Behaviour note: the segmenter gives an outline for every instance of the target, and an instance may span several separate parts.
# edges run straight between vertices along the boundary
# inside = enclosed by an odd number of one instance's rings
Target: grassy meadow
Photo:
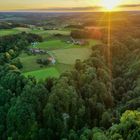
[[[50,67],[52,68],[49,68],[38,70],[33,71],[25,73],[23,74],[27,77],[28,76],[33,76],[37,78],[39,80],[49,77],[53,77],[58,78],[60,74],[56,68],[54,67]]]
[[[0,29],[0,36],[4,36],[9,35],[20,33],[20,31],[16,29]]]
[[[90,56],[91,53],[90,46],[92,46],[98,43],[98,41],[94,40],[89,40],[89,45],[83,46],[71,44],[66,43],[65,41],[59,40],[55,39],[57,40],[50,40],[39,43],[34,47],[49,51],[47,52],[49,53],[44,55],[27,55],[26,53],[22,53],[19,57],[23,65],[23,69],[22,70],[25,76],[30,75],[34,76],[38,79],[44,79],[48,77],[56,77],[56,73],[55,75],[54,70],[55,68],[55,72],[59,73],[59,75],[64,72],[67,71],[71,70],[74,65],[76,60],[79,59],[82,61],[86,59]],[[37,59],[46,58],[50,55],[47,55],[49,54],[55,58],[56,60],[56,64],[54,65],[44,66],[42,67],[38,64],[36,62]],[[34,48],[33,46],[29,46],[29,48]],[[48,72],[47,70],[48,68]],[[51,71],[52,69],[52,73]],[[43,75],[45,76],[42,76]]]
[[[44,38],[42,39],[46,39],[51,36],[56,34],[60,34],[66,36],[70,35],[70,31],[68,30],[43,30],[36,28],[35,29],[20,27],[15,27],[17,28],[9,29],[0,29],[0,36],[10,35],[13,34],[17,34],[23,32],[31,33],[40,35]]]
[[[49,54],[41,55],[28,55],[27,53],[23,52],[19,57],[20,60],[23,66],[23,67],[22,71],[25,76],[32,75],[30,76],[34,76],[38,79],[44,79],[48,77],[57,77],[63,72],[71,70],[74,65],[75,61],[78,59],[82,60],[82,61],[86,59],[90,56],[91,52],[90,47],[98,43],[98,41],[94,40],[88,40],[89,42],[89,44],[84,46],[76,45],[75,45],[72,43],[68,43],[67,40],[63,39],[63,35],[64,36],[68,36],[70,39],[70,30],[43,30],[36,28],[34,29],[21,27],[17,27],[17,28],[10,29],[0,30],[0,36],[10,35],[13,34],[17,34],[22,32],[26,32],[30,33],[37,34],[43,37],[44,41],[36,44],[35,46],[30,45],[29,48],[39,48],[47,51],[48,53]],[[44,59],[50,56],[50,55],[54,57],[56,60],[56,64],[54,65],[45,66],[41,66],[35,61],[38,59]],[[61,36],[55,37],[56,34],[62,35],[62,38]]]
[[[57,50],[52,51],[52,52],[55,57],[56,59],[57,57],[58,62],[64,64],[69,64],[74,65],[74,64],[77,58],[78,59],[79,59],[83,61],[84,60],[88,58],[91,53],[91,50],[88,48],[71,48],[67,49],[63,49]]]

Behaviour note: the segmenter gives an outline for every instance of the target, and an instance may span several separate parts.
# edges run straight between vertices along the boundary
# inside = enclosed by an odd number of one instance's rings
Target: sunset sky
[[[0,0],[0,11],[4,11],[19,10],[42,10],[42,9],[46,10],[48,9],[54,11],[60,10],[64,11],[68,9],[69,10],[79,10],[77,9],[83,10],[83,11],[88,9],[89,10],[97,10],[96,6],[101,6],[101,1],[103,0]],[[121,8],[121,10],[140,10],[140,0],[121,0],[121,5],[124,5]]]

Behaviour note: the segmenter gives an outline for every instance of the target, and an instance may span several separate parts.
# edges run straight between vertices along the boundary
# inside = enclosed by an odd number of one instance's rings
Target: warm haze
[[[3,1],[1,0],[0,5],[0,11],[5,11],[26,10],[24,11],[33,10],[37,10],[62,11],[91,11],[106,10],[98,7],[105,7],[109,9],[111,9],[119,4],[120,5],[119,8],[115,8],[114,10],[140,10],[140,0],[50,0],[26,0],[22,1],[16,0],[7,0]]]
[[[0,140],[140,140],[140,0],[0,0]]]

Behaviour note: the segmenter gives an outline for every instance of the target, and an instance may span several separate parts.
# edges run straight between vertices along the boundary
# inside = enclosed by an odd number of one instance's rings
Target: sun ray
[[[107,58],[108,56],[107,61],[110,72],[109,73],[110,77],[110,81],[112,81],[112,58],[111,45],[111,12],[108,12],[108,30],[107,43]],[[112,89],[112,84],[110,84],[109,91],[111,95]]]
[[[111,11],[115,9],[115,6],[116,8],[119,4],[120,6],[121,0],[102,0],[101,2],[101,6],[105,8],[106,10]]]
[[[108,23],[107,28],[107,59],[108,67],[110,71],[109,76],[110,74],[110,80],[112,83],[112,59],[111,44],[111,15],[112,11],[114,11],[116,7],[120,5],[121,1],[122,0],[102,0],[102,6],[106,9],[108,16],[108,20],[107,18]],[[112,91],[112,84],[110,84],[109,88],[109,92],[111,95]]]

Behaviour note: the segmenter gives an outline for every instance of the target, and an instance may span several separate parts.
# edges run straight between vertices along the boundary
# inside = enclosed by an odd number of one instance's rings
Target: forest
[[[74,67],[71,71],[64,72],[59,78],[47,78],[45,81],[41,80],[38,81],[35,77],[31,76],[25,77],[21,72],[22,64],[18,57],[22,50],[26,50],[28,45],[33,42],[42,42],[42,36],[35,34],[23,32],[15,35],[9,35],[0,37],[0,140],[139,140],[140,138],[140,54],[140,37],[139,24],[139,19],[135,19],[132,24],[137,26],[135,28],[130,24],[127,25],[123,24],[116,24],[112,30],[111,46],[112,60],[111,70],[108,65],[108,61],[106,39],[106,34],[101,38],[101,43],[91,47],[91,56],[86,60],[82,61],[78,59],[76,61]],[[75,36],[79,36],[77,32]]]

